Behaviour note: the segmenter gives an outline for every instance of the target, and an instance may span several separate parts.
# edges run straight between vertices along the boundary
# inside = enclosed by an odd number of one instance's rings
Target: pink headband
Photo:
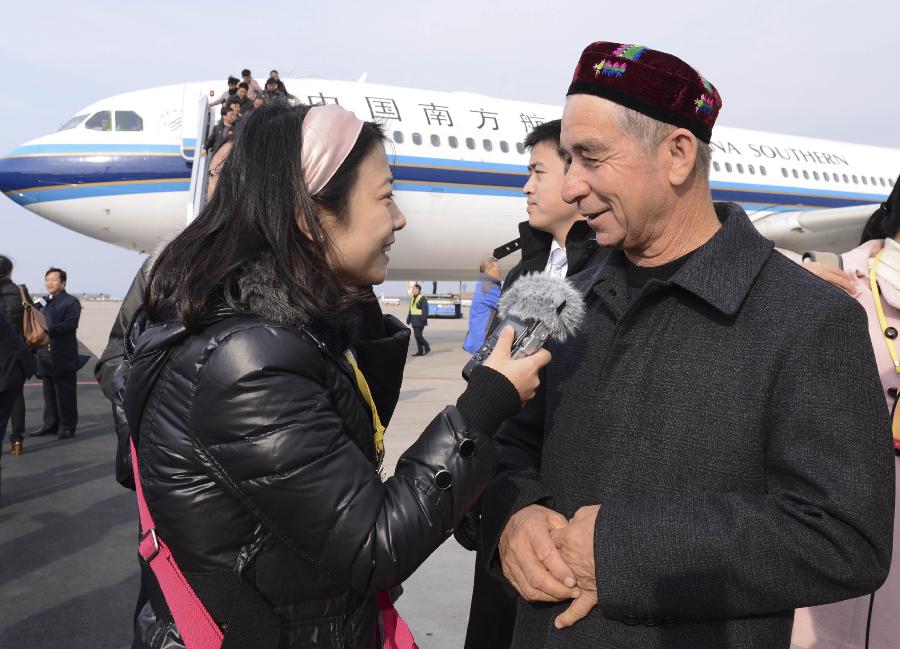
[[[334,104],[312,107],[307,113],[302,124],[302,139],[301,162],[306,182],[311,196],[320,192],[331,179],[354,147],[364,123],[355,116],[352,112]]]

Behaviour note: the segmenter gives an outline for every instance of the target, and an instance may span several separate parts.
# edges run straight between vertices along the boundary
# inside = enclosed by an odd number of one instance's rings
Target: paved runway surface
[[[109,405],[92,379],[93,360],[78,377],[79,421],[77,438],[63,441],[52,438],[26,438],[23,456],[9,457],[6,439],[2,461],[2,494],[0,498],[0,649],[112,649],[129,647],[131,638],[130,622],[138,585],[136,550],[136,508],[133,493],[120,487],[114,480],[112,459],[115,446]],[[452,539],[443,545],[407,583],[398,605],[422,649],[457,649],[463,646],[474,555],[463,550]],[[434,320],[425,331],[434,351],[426,357],[409,359],[401,399],[387,436],[386,469],[392,471],[396,459],[443,406],[454,401],[465,385],[458,375],[468,356],[461,348],[467,321]],[[119,303],[85,303],[79,335],[86,352],[101,352]],[[43,394],[34,379],[26,389],[27,431],[40,427]],[[398,317],[405,317],[405,308],[391,308]]]

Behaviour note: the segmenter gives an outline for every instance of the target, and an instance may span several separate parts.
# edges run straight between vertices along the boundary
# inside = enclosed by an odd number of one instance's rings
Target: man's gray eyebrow
[[[582,142],[578,142],[572,145],[572,150],[581,153],[601,153],[608,150],[608,146],[603,142],[599,140],[592,139]]]

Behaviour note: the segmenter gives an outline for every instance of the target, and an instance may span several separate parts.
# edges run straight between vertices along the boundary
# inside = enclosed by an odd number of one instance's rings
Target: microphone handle
[[[549,336],[549,330],[543,322],[535,322],[529,328],[513,345],[511,356],[514,359],[520,359],[534,354],[542,348],[546,342]]]
[[[515,332],[515,337],[512,348],[512,354],[514,358],[521,358],[516,355],[524,341],[533,344],[532,340],[536,328],[542,329],[546,332],[546,328],[538,322],[530,320],[522,320],[513,316],[507,316],[494,328],[476,354],[467,362],[462,371],[463,378],[468,381],[476,366],[481,365],[490,355],[498,341],[500,332],[507,326],[511,326]],[[536,352],[539,346],[529,353]],[[547,340],[545,332],[543,340]]]

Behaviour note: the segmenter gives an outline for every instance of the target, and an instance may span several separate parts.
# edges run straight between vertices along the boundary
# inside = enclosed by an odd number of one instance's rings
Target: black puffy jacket
[[[0,317],[4,317],[10,324],[17,333],[21,335],[23,313],[23,309],[21,295],[19,291],[19,286],[9,279],[2,279],[0,282]],[[27,287],[23,285],[26,300],[30,305],[32,300],[28,292]]]
[[[375,648],[379,642],[375,593],[399,586],[452,531],[494,473],[497,457],[489,438],[503,418],[518,410],[518,396],[511,382],[487,369],[457,403],[441,412],[399,460],[393,477],[383,481],[376,471],[371,412],[358,391],[350,364],[298,323],[282,300],[265,295],[249,308],[267,317],[219,313],[201,333],[189,336],[178,322],[151,326],[139,337],[125,391],[125,412],[133,432],[137,434],[140,478],[159,535],[167,542],[182,570],[193,577],[234,569],[268,601],[281,623],[280,647],[318,647]],[[393,317],[385,316],[385,337],[354,344],[360,366],[369,381],[384,419],[388,419],[397,400],[410,331]],[[145,611],[138,624],[142,647],[182,647],[169,615],[154,598],[153,611]]]

